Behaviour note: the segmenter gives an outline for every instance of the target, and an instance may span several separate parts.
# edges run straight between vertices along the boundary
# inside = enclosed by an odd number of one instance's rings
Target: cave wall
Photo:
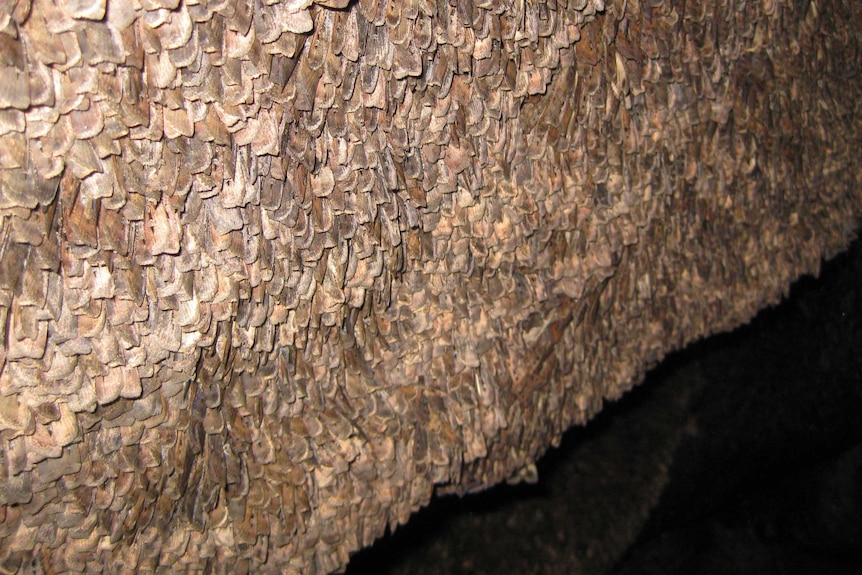
[[[634,384],[669,351],[706,334],[736,326],[784,294],[790,282],[845,246],[860,215],[860,8],[853,2],[764,1],[342,2],[23,1],[0,10],[0,243],[0,312],[4,329],[0,379],[0,563],[7,572],[330,572],[439,493],[463,493],[531,475],[533,461],[571,425],[583,423]]]

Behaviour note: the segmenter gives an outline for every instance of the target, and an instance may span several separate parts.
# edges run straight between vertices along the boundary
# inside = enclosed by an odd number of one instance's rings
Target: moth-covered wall
[[[624,0],[426,2],[95,0],[23,0],[0,7],[0,310],[4,344],[0,350],[0,563],[6,571],[328,573],[428,501],[433,491],[462,493],[530,474],[531,463],[571,425],[582,423],[633,385],[667,352],[708,333],[736,326],[786,291],[790,281],[845,246],[862,210],[860,133],[862,9],[855,2]]]

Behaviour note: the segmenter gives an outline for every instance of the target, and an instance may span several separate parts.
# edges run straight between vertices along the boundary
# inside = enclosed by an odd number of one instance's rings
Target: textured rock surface
[[[845,245],[862,209],[860,146],[862,8],[852,1],[622,1],[326,2],[20,1],[0,5],[0,311],[4,345],[0,350],[0,565],[7,572],[329,572],[429,500],[432,491],[463,492],[531,474],[531,462],[571,424],[581,423],[634,384],[664,353],[706,333],[735,326],[784,293],[790,281]]]
[[[538,462],[539,480],[535,485],[499,486],[469,497],[437,497],[407,524],[351,558],[346,575],[606,575],[809,574],[856,575],[862,571],[858,540],[862,539],[862,348],[862,241],[856,240],[849,250],[825,264],[818,280],[808,277],[794,283],[787,301],[760,313],[750,324],[692,345],[666,359],[634,390],[606,407],[586,426],[567,430],[558,449],[552,449]]]

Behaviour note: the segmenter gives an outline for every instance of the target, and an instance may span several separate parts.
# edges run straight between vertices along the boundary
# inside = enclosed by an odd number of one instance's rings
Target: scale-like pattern
[[[429,500],[434,489],[460,493],[531,475],[531,463],[569,426],[587,421],[607,398],[616,398],[668,351],[705,334],[737,325],[784,293],[790,281],[845,245],[861,211],[862,6],[853,0],[361,0],[5,0],[0,3],[0,512],[0,573],[328,573]]]

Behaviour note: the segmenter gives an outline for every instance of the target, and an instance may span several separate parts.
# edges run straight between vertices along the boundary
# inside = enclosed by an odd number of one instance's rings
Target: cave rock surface
[[[439,493],[474,491],[507,479],[531,478],[532,463],[571,426],[585,421],[632,386],[665,354],[701,336],[738,325],[785,294],[791,281],[845,247],[861,213],[862,5],[852,0],[391,0],[382,2],[334,0],[9,0],[0,5],[0,571],[6,573],[329,573]]]

